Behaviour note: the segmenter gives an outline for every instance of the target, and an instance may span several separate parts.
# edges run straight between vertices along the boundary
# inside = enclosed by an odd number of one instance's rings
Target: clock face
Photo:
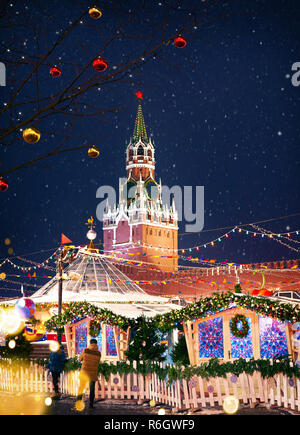
[[[156,200],[158,197],[158,188],[157,183],[153,180],[149,180],[146,184],[146,188],[147,194],[149,199],[154,200]]]
[[[125,188],[126,190],[126,197],[128,201],[130,201],[135,197],[137,190],[136,184],[133,181],[129,180],[126,184]]]

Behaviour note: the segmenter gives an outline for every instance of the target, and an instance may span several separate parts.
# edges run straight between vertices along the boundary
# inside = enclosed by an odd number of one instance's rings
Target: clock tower
[[[173,198],[171,205],[163,204],[161,195],[162,191],[161,181],[157,182],[155,178],[155,151],[154,144],[147,135],[142,109],[142,93],[137,91],[138,107],[133,133],[126,150],[126,181],[119,186],[119,204],[111,209],[107,203],[103,218],[103,229],[104,253],[110,254],[115,252],[118,257],[147,263],[150,268],[156,269],[167,272],[175,272],[178,268],[178,260],[177,253],[178,243],[177,239],[178,233],[177,221],[178,217]]]

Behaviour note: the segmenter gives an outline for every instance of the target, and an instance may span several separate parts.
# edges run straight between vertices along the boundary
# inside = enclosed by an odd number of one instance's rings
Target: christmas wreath
[[[93,319],[94,320],[91,320],[89,327],[89,335],[95,337],[97,337],[99,334],[101,330],[101,322],[100,324],[97,320]]]
[[[230,322],[230,328],[233,335],[240,338],[243,338],[247,336],[249,331],[249,325],[245,316],[241,314],[238,314],[232,318]]]

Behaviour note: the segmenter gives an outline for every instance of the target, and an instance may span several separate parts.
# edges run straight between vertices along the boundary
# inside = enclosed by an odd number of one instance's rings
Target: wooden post
[[[191,326],[192,322],[188,320],[186,323],[183,323],[184,333],[186,341],[190,363],[191,365],[195,365],[196,363],[194,348],[193,337],[192,328]]]

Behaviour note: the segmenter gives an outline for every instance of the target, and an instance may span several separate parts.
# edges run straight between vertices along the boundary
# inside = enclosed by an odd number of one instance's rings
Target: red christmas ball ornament
[[[177,48],[184,48],[186,46],[187,42],[185,38],[181,36],[179,36],[174,39],[174,43]]]
[[[0,178],[0,191],[6,191],[8,187],[8,184],[6,180],[1,177]]]
[[[51,67],[50,71],[50,75],[53,77],[59,77],[61,74],[61,69],[55,65],[56,66]]]
[[[107,61],[100,57],[97,57],[93,62],[93,66],[95,70],[101,72],[107,69],[108,64]]]

